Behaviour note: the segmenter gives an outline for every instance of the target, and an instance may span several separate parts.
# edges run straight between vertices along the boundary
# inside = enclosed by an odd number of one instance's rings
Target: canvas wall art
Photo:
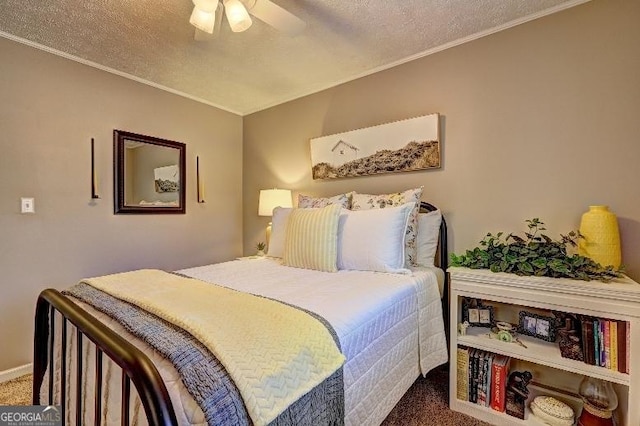
[[[178,192],[179,184],[179,169],[177,165],[171,165],[169,166],[155,168],[154,171],[155,184],[156,192],[160,193],[165,192]]]
[[[439,114],[435,113],[428,115],[412,118],[317,138],[311,139],[311,158],[313,179],[325,179],[372,175],[383,173],[411,171],[441,167],[441,161],[439,129]]]

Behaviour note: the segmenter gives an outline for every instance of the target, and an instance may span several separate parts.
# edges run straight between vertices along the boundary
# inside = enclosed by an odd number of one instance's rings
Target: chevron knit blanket
[[[251,421],[254,425],[280,424],[287,407],[298,400],[303,401],[313,394],[312,390],[329,378],[335,379],[345,359],[337,347],[332,335],[322,322],[300,310],[275,301],[157,270],[142,270],[83,280],[83,282],[116,298],[136,306],[184,330],[199,340],[220,362],[233,381],[243,400]]]

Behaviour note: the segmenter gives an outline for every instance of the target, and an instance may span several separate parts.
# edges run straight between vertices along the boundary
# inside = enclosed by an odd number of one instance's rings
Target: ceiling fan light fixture
[[[204,12],[212,13],[216,13],[215,12],[218,6],[219,1],[217,0],[192,0],[194,5],[199,9]]]
[[[226,16],[232,31],[235,32],[241,32],[247,30],[252,24],[251,18],[244,5],[238,0],[223,0],[224,7]]]
[[[214,29],[215,21],[215,12],[208,12],[204,11],[197,6],[195,6],[191,15],[189,21],[192,25],[202,31],[212,34]]]

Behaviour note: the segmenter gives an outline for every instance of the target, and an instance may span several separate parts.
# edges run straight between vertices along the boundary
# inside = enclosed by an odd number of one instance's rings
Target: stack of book
[[[491,408],[497,411],[504,412],[506,391],[510,358],[506,356],[468,347],[460,346],[457,349],[457,396],[459,400],[467,401]]]
[[[628,322],[587,316],[580,316],[581,330],[581,340],[584,357],[584,362],[624,373],[629,373],[629,353],[630,327]]]

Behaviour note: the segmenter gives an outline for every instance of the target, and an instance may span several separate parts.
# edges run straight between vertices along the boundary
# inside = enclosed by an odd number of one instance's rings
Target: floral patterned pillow
[[[410,202],[415,203],[415,206],[410,213],[409,217],[409,221],[406,232],[405,247],[405,266],[413,266],[417,265],[417,229],[419,205],[423,190],[423,186],[418,188],[396,193],[377,195],[353,193],[351,207],[352,210],[361,210],[400,206],[401,205]]]
[[[353,192],[348,193],[336,195],[336,196],[326,198],[316,197],[309,196],[301,194],[298,195],[298,208],[321,208],[325,207],[329,205],[338,204],[344,208],[349,209],[351,204],[351,199]]]

